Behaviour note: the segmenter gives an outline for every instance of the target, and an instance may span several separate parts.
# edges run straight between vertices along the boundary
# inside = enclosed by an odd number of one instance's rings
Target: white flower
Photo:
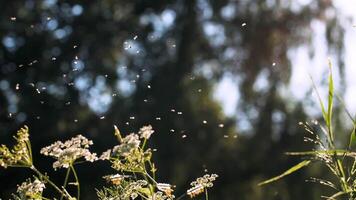
[[[187,193],[190,198],[192,198],[204,192],[204,186],[200,184],[197,185],[187,190]]]
[[[41,149],[41,154],[53,157],[57,159],[58,160],[53,163],[53,168],[55,169],[63,167],[63,168],[67,168],[76,160],[83,157],[86,161],[93,162],[97,160],[98,159],[95,153],[92,153],[88,150],[89,146],[93,144],[94,143],[90,140],[81,135],[79,135],[63,143],[59,141],[58,141],[51,145],[47,147]]]
[[[206,188],[209,188],[213,186],[213,181],[215,181],[218,176],[217,174],[210,174],[212,175],[207,174],[202,177],[197,178],[195,182],[194,180],[191,184],[192,188],[191,188],[187,190],[187,194],[192,198],[200,194],[201,193],[203,193]]]
[[[147,125],[149,126],[144,126],[140,129],[138,133],[140,134],[140,138],[142,138],[149,139],[150,137],[154,132],[154,130],[153,130],[151,125]]]
[[[109,175],[102,177],[108,182],[110,182],[114,185],[119,185],[121,182],[126,176],[118,174],[113,174],[115,175]]]
[[[134,133],[132,133],[123,138],[122,144],[123,143],[128,144],[133,146],[134,147],[138,147],[140,145],[140,141],[138,135]]]
[[[113,153],[120,155],[125,157],[130,155],[131,151],[138,148],[140,144],[139,136],[133,132],[122,139],[122,144],[118,145],[113,148]]]
[[[106,150],[108,151],[103,152],[101,156],[98,158],[101,160],[109,160],[111,155],[111,149]]]
[[[26,180],[28,181],[22,183],[17,189],[17,192],[27,197],[31,198],[31,199],[36,197],[41,196],[42,193],[45,187],[45,184],[39,180],[37,179],[35,179],[32,183],[30,180]]]
[[[218,176],[217,174],[213,174],[209,175],[210,174],[206,174],[202,177],[200,177],[195,180],[197,181],[193,181],[191,184],[191,186],[196,186],[201,185],[205,188],[208,188],[213,186],[213,181],[215,181]]]
[[[93,162],[97,160],[98,160],[97,155],[96,153],[91,153],[89,152],[88,154],[84,155],[85,160],[90,161],[88,162]]]
[[[165,193],[167,196],[171,196],[173,191],[172,186],[172,185],[165,183],[157,183],[157,185],[156,185],[158,190]]]

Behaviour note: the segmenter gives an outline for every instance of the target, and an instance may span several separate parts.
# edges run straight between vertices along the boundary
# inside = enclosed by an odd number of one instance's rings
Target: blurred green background
[[[299,172],[273,184],[258,188],[257,183],[281,172],[300,160],[285,156],[282,152],[304,150],[312,146],[303,141],[304,132],[297,122],[320,118],[320,111],[313,94],[308,73],[313,76],[318,86],[324,88],[327,71],[327,55],[332,58],[338,91],[352,111],[356,110],[354,74],[356,61],[351,54],[356,40],[356,29],[353,25],[351,15],[356,5],[354,1],[308,0],[94,0],[89,1],[45,0],[0,0],[0,143],[11,144],[12,134],[24,124],[30,127],[31,139],[35,151],[57,140],[64,140],[80,133],[93,140],[95,152],[101,152],[114,145],[113,124],[117,125],[123,133],[129,133],[144,125],[151,124],[156,131],[150,143],[157,150],[154,159],[158,167],[158,181],[175,184],[179,193],[188,188],[190,181],[206,172],[220,174],[211,194],[211,199],[265,199],[282,200],[319,199],[322,194],[331,194],[327,187],[304,181],[310,177],[319,177],[326,173],[326,169],[316,166]],[[95,189],[104,184],[101,176],[112,172],[109,165],[99,162],[92,165],[84,164],[78,168],[83,187],[82,199],[95,199]],[[16,186],[28,177],[28,172],[21,169],[0,170],[0,198],[7,199]],[[44,170],[61,182],[64,171],[53,172],[50,159],[37,154],[34,161]],[[341,113],[335,121],[342,141],[342,133],[349,125]]]

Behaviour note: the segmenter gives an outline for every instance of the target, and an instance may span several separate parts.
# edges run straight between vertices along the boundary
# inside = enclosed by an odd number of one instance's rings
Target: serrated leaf
[[[286,176],[291,174],[304,167],[310,164],[311,161],[309,160],[305,160],[292,167],[280,175],[277,176],[262,182],[257,185],[260,186],[271,183],[272,182],[276,181]]]

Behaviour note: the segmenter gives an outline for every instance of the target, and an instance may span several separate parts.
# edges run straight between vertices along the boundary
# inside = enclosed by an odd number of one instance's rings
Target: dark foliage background
[[[291,60],[287,53],[290,48],[311,43],[311,22],[316,19],[326,24],[326,35],[329,51],[338,57],[339,72],[343,76],[343,29],[340,25],[337,13],[331,0],[317,0],[305,5],[292,0],[275,1],[253,0],[248,1],[226,0],[131,0],[72,1],[62,0],[0,0],[0,142],[9,144],[13,133],[25,123],[30,127],[31,137],[35,151],[59,139],[63,140],[80,133],[94,140],[94,150],[100,152],[114,145],[113,128],[114,123],[125,133],[135,131],[143,125],[152,124],[156,132],[150,144],[158,149],[154,159],[158,166],[159,180],[174,183],[182,193],[192,179],[203,174],[204,170],[221,175],[211,194],[211,199],[282,199],[286,200],[317,199],[328,191],[320,185],[304,182],[310,176],[318,176],[326,170],[317,167],[302,171],[267,187],[257,187],[258,182],[268,177],[275,175],[295,163],[297,159],[284,157],[283,152],[308,148],[303,141],[303,130],[298,127],[298,122],[308,119],[303,104],[280,95],[283,87],[288,85],[291,75]],[[213,97],[214,86],[226,75],[238,78],[239,101],[235,116],[225,116],[221,106]],[[95,188],[102,184],[101,176],[110,172],[109,165],[98,163],[93,166],[82,165],[79,175],[83,184],[83,199],[95,199]],[[6,199],[16,186],[25,179],[27,173],[20,169],[0,170],[0,197]],[[35,161],[43,169],[54,175],[58,181],[62,181],[62,171],[54,174],[49,161],[38,154]],[[266,74],[267,85],[261,91],[253,87],[260,73]],[[239,126],[244,123],[248,123],[247,129]],[[277,59],[278,67],[271,65]],[[311,57],[314,50],[310,47]],[[331,10],[337,14],[330,15]]]

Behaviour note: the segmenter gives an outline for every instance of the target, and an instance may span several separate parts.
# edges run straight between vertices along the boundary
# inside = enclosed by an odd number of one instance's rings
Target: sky
[[[356,114],[356,52],[356,25],[356,2],[352,0],[339,0],[335,2],[339,9],[343,11],[348,16],[352,17],[352,22],[351,26],[346,27],[345,41],[346,51],[345,59],[346,65],[346,79],[348,86],[345,99],[348,106],[351,111]]]
[[[313,21],[311,25],[313,32],[313,45],[315,49],[315,56],[312,58],[309,57],[307,47],[303,46],[289,50],[288,55],[292,61],[292,75],[289,86],[286,90],[288,90],[288,95],[292,95],[293,98],[299,100],[303,100],[312,86],[312,82],[309,75],[312,77],[317,86],[321,96],[326,98],[326,86],[321,84],[327,78],[328,68],[328,60],[330,60],[333,66],[333,73],[335,78],[336,92],[341,94],[344,93],[346,106],[349,111],[354,114],[356,113],[356,28],[356,0],[337,0],[333,2],[338,10],[337,16],[341,19],[345,29],[345,36],[344,40],[345,48],[345,53],[344,57],[345,65],[345,75],[347,87],[346,91],[338,91],[339,79],[336,60],[327,51],[326,40],[324,36],[325,26],[322,22],[317,21]],[[215,88],[214,98],[220,102],[225,113],[230,116],[234,115],[236,112],[236,107],[238,103],[239,95],[237,87],[237,83],[235,79],[229,75],[226,75]],[[320,114],[319,108],[311,108],[308,114],[315,115]],[[262,78],[257,85],[263,86],[264,82]],[[317,103],[317,97],[314,93],[312,98]],[[278,67],[278,61],[271,61],[271,63],[276,62],[276,67]],[[306,0],[299,0],[306,3]]]

